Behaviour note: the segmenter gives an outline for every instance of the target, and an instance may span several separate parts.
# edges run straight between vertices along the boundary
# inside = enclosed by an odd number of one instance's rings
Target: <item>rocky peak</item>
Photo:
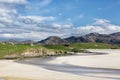
[[[95,32],[93,33],[91,33],[84,36],[99,36],[100,34]]]
[[[67,43],[67,41],[59,37],[55,36],[51,36],[49,37],[44,40],[38,42],[38,43],[43,44],[54,44],[52,45],[57,44],[63,44]]]

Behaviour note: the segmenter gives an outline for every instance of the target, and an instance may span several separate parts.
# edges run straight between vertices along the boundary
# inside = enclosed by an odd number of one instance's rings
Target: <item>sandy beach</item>
[[[75,55],[69,56],[56,57],[52,57],[44,59],[35,58],[33,59],[19,60],[0,60],[0,80],[120,80],[120,50],[118,49],[114,50],[108,49],[104,50],[104,49],[99,50],[99,49],[88,50],[95,53],[80,53]]]

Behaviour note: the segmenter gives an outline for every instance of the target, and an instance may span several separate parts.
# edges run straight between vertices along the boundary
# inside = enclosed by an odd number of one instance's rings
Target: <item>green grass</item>
[[[63,45],[44,45],[44,47],[48,49],[55,50],[67,51],[70,49],[68,48]]]
[[[4,44],[0,43],[0,58],[2,58],[6,55],[13,54],[20,54],[24,52],[25,50],[33,48],[31,49],[41,49],[42,48],[46,50],[59,51],[63,51],[63,52],[75,50],[79,50],[80,52],[80,50],[89,49],[112,49],[110,48],[115,49],[120,49],[120,47],[116,45],[113,45],[101,43],[75,43],[67,45],[68,46],[62,45],[36,45],[32,46],[29,44],[19,44],[15,45],[9,44]]]
[[[77,49],[115,49],[120,48],[119,46],[115,45],[108,44],[102,43],[74,43],[69,46],[72,47],[73,47]]]
[[[71,49],[75,49],[73,48],[78,49],[109,49],[116,48],[114,49],[120,48],[119,46],[115,45],[108,44],[100,43],[71,43],[73,44],[68,44],[70,45],[66,47],[65,45],[44,45],[45,48],[56,50],[62,50],[67,51]]]
[[[30,48],[39,48],[43,47],[39,45],[38,47],[38,45],[32,46],[31,46],[28,44],[19,44],[15,45],[7,44],[1,44],[0,42],[0,58],[2,58],[6,55],[11,54],[19,54]]]

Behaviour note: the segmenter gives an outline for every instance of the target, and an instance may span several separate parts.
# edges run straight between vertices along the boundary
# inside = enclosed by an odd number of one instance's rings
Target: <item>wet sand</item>
[[[36,80],[120,80],[120,50],[93,50],[95,49],[89,51],[93,52],[95,53],[81,53],[76,55],[60,57],[52,57],[44,59],[40,59],[38,58],[23,60],[19,61],[7,60],[0,60],[0,77],[14,77],[23,78],[27,80],[27,79]]]

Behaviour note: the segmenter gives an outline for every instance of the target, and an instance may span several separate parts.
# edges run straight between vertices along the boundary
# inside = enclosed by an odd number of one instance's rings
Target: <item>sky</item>
[[[46,38],[50,36],[58,36],[63,38],[71,36],[79,36],[94,32],[100,33],[103,34],[109,34],[117,32],[120,32],[120,0],[0,0],[0,40],[14,39],[31,40],[41,40]]]

